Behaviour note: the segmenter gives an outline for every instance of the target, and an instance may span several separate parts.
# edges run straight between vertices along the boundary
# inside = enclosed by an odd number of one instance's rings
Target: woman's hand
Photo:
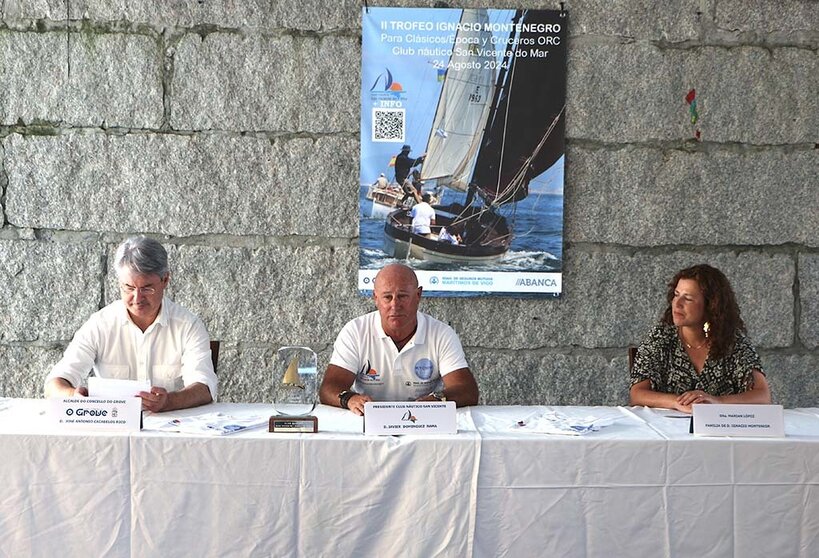
[[[691,391],[687,391],[677,397],[677,403],[682,406],[690,408],[691,405],[703,403],[714,404],[721,403],[720,398],[711,395],[701,390],[693,390]]]

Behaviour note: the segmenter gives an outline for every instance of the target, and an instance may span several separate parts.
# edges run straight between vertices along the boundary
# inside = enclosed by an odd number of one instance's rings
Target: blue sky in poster
[[[447,30],[438,30],[439,24],[456,23],[460,20],[462,9],[434,9],[370,8],[363,12],[362,34],[363,48],[361,106],[361,140],[360,183],[370,185],[382,171],[391,179],[394,173],[389,165],[390,159],[400,151],[402,143],[411,144],[413,157],[425,152],[442,84],[437,78],[438,68],[447,66],[455,32]],[[381,92],[381,97],[400,102],[400,108],[406,109],[406,142],[374,142],[370,140],[372,133],[372,111],[365,108],[379,104],[373,99],[373,92]],[[530,193],[559,194],[563,193],[563,157],[557,163],[530,183]],[[506,23],[511,21],[515,10],[489,10],[490,23]],[[392,78],[394,90],[400,84],[400,91],[384,93],[388,71]],[[419,54],[420,49],[439,52]],[[508,32],[500,32],[498,36],[506,37]],[[406,29],[394,29],[400,24]]]

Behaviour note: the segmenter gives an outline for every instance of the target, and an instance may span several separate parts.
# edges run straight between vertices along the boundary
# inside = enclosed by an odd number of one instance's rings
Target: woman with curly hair
[[[680,270],[668,284],[667,299],[668,305],[661,319],[638,349],[631,372],[630,405],[670,408],[690,413],[692,403],[750,403],[767,404],[771,402],[770,390],[758,355],[746,336],[746,331],[731,285],[723,273],[716,268],[703,264]]]

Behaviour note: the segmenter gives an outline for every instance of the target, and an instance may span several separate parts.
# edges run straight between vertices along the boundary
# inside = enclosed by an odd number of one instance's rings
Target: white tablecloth
[[[474,527],[474,489],[477,477],[477,435],[474,431],[455,436],[363,437],[361,419],[346,411],[324,407],[317,412],[321,429],[334,427],[334,431],[315,434],[272,434],[263,429],[220,438],[196,438],[146,432],[132,438],[131,453],[133,508],[132,556],[177,556],[232,555],[243,556],[404,555],[407,548],[416,556],[468,556]]]
[[[130,437],[126,434],[46,434],[44,401],[0,400],[0,528],[0,556],[16,557],[27,556],[127,556],[130,548],[131,479],[130,458]]]
[[[318,407],[319,434],[270,434],[264,428],[223,437],[202,437],[146,430],[132,435],[44,434],[43,401],[16,401],[0,414],[0,469],[7,493],[0,497],[0,555],[225,556],[317,556],[321,555],[440,556],[819,556],[819,410],[787,410],[785,439],[693,438],[679,413],[638,408],[554,408],[569,416],[613,417],[615,424],[584,436],[551,436],[512,429],[514,422],[548,407],[480,407],[458,410],[459,434],[451,436],[364,437],[361,419],[336,408]],[[272,414],[269,406],[217,404],[162,416],[168,418],[211,412]]]

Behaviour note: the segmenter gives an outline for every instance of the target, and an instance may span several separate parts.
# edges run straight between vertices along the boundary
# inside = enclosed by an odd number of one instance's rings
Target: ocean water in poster
[[[399,8],[371,8],[362,10],[361,148],[359,193],[360,221],[359,290],[369,294],[374,276],[385,264],[400,261],[414,268],[427,296],[559,296],[562,289],[563,188],[566,62],[566,12],[542,10]]]

